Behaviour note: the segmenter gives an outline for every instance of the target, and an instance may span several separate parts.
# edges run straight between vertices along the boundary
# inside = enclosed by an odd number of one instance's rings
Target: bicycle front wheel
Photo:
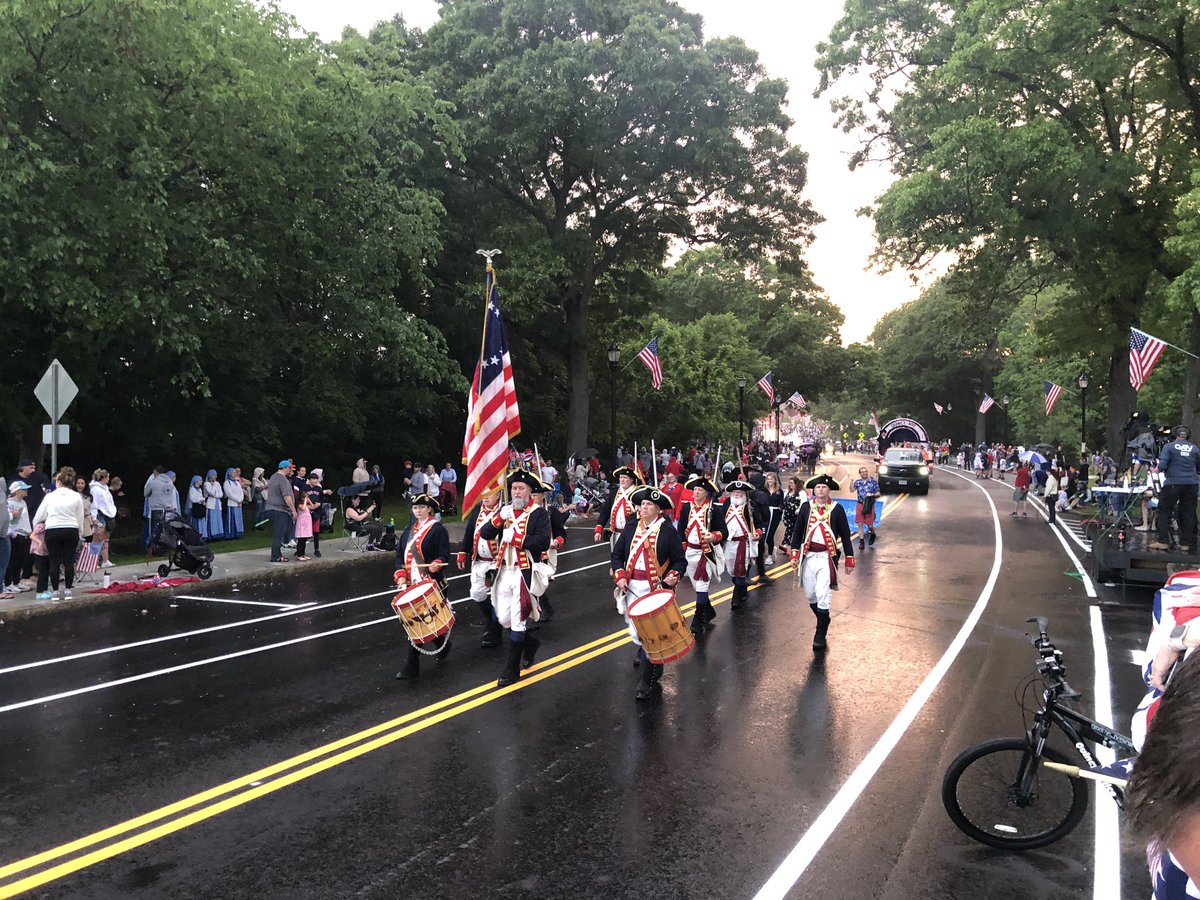
[[[947,812],[958,828],[974,840],[1000,849],[1023,850],[1045,846],[1062,838],[1078,825],[1086,811],[1088,800],[1087,788],[1083,781],[1043,767],[1025,738],[1005,738],[988,741],[965,750],[948,768],[943,778],[942,799]],[[1067,757],[1047,747],[1042,757],[1057,762],[1067,762]]]

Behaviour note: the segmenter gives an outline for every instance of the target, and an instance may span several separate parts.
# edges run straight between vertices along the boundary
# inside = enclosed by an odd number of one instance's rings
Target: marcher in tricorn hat
[[[628,522],[618,538],[611,556],[618,612],[624,616],[634,641],[641,648],[641,643],[628,613],[628,608],[639,598],[663,586],[674,589],[688,565],[679,533],[662,514],[672,508],[669,497],[655,487],[641,487],[630,497],[638,511],[637,516]],[[662,664],[651,664],[643,650],[639,650],[640,678],[635,695],[638,700],[648,699],[663,671]]]
[[[476,603],[486,629],[481,641],[481,648],[491,648],[499,645],[502,631],[494,612],[491,594],[492,581],[497,570],[500,553],[498,540],[485,540],[479,532],[499,506],[503,492],[497,489],[483,496],[481,502],[472,509],[466,521],[462,544],[457,555],[457,566],[461,570],[470,569],[470,582],[469,595]]]
[[[696,592],[697,603],[691,630],[699,635],[716,616],[709,598],[709,589],[712,582],[719,583],[724,564],[724,553],[720,545],[724,538],[723,525],[713,519],[714,508],[713,503],[719,492],[710,480],[701,475],[693,475],[684,486],[692,493],[692,500],[684,502],[680,512],[678,530],[683,542],[687,563],[686,573]]]
[[[733,583],[732,609],[742,608],[747,600],[750,569],[758,554],[758,542],[761,537],[764,523],[749,498],[754,486],[744,480],[736,479],[725,485],[729,500],[716,512],[714,519],[719,523],[723,523],[725,562]]]
[[[450,562],[450,543],[447,529],[434,517],[438,507],[437,501],[426,494],[420,494],[412,499],[413,519],[397,541],[395,583],[402,590],[412,584],[427,578],[434,580],[443,592],[446,586],[445,568]],[[420,652],[410,643],[405,665],[396,675],[397,680],[415,678],[419,673]],[[451,642],[447,638],[442,649],[436,656],[440,662],[449,652]]]
[[[534,503],[545,508],[550,518],[551,536],[550,548],[542,554],[534,573],[539,576],[532,580],[531,585],[538,602],[541,622],[548,623],[554,614],[548,595],[548,589],[557,567],[557,553],[565,543],[566,535],[566,518],[554,504],[547,505],[546,498],[553,495],[553,488],[542,479],[538,479],[538,486],[532,489]]]
[[[826,636],[830,621],[831,590],[837,589],[837,562],[839,558],[836,543],[839,539],[846,557],[846,572],[854,569],[853,538],[844,509],[830,498],[830,491],[839,489],[838,483],[828,475],[823,474],[808,480],[806,487],[811,493],[811,499],[801,507],[792,533],[786,543],[793,566],[797,568],[804,590],[817,621],[813,645],[815,652],[826,649]]]
[[[545,509],[534,504],[532,498],[533,489],[540,486],[539,479],[529,471],[517,470],[509,475],[507,481],[512,500],[494,511],[490,519],[479,528],[479,535],[484,541],[497,541],[499,552],[498,571],[492,587],[493,608],[500,626],[510,630],[507,660],[498,679],[498,686],[503,687],[519,680],[521,666],[532,666],[540,641],[527,632],[527,625],[538,620],[540,613],[536,599],[529,590],[535,564],[550,546],[552,538],[549,514]]]
[[[616,540],[628,522],[634,519],[636,511],[634,506],[630,501],[630,495],[644,482],[639,473],[629,466],[620,466],[612,472],[617,484],[600,508],[598,516],[598,523],[595,528],[594,541],[599,543],[606,529],[610,534],[610,548],[615,546]]]

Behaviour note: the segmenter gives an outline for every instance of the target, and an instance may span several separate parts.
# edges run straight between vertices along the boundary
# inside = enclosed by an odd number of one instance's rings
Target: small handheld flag
[[[1061,395],[1063,389],[1056,384],[1050,381],[1044,381],[1045,395],[1045,405],[1046,415],[1049,416],[1055,404]]]
[[[936,411],[940,415],[942,415],[945,409],[939,404],[935,402],[933,405]]]
[[[987,413],[990,408],[995,404],[995,400],[992,398],[985,392],[983,396],[983,400],[979,408],[979,413]]]
[[[647,368],[651,372],[653,388],[657,390],[661,389],[663,381],[663,374],[656,336],[638,353],[638,358]]]
[[[1136,391],[1141,389],[1166,347],[1166,343],[1136,328],[1131,328],[1129,371],[1131,384]]]
[[[774,403],[774,391],[772,379],[772,373],[769,372],[758,381],[757,385],[764,393],[767,396],[769,403]]]
[[[806,402],[802,395],[797,391],[789,398],[788,403],[799,409],[806,408]]]

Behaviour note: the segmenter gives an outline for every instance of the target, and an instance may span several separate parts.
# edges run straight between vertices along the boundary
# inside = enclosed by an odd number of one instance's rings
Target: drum
[[[424,579],[413,584],[396,595],[391,605],[413,644],[417,645],[426,643],[448,633],[456,622],[452,608],[443,596],[436,582],[431,579]]]
[[[672,590],[660,589],[646,594],[629,605],[628,614],[649,660],[654,663],[665,663],[677,660],[689,653],[694,646],[695,638],[688,628]]]

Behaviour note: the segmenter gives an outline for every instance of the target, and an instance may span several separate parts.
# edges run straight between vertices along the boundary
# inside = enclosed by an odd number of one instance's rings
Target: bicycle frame
[[[1040,760],[1052,726],[1058,726],[1090,767],[1094,767],[1100,764],[1085,742],[1089,740],[1126,755],[1131,755],[1137,751],[1129,738],[1073,709],[1059,704],[1056,687],[1045,691],[1043,707],[1035,713],[1033,726],[1028,735],[1035,758]],[[1123,791],[1111,783],[1103,782],[1104,786],[1119,808],[1123,808]],[[1031,790],[1037,766],[1023,774],[1022,791]]]

